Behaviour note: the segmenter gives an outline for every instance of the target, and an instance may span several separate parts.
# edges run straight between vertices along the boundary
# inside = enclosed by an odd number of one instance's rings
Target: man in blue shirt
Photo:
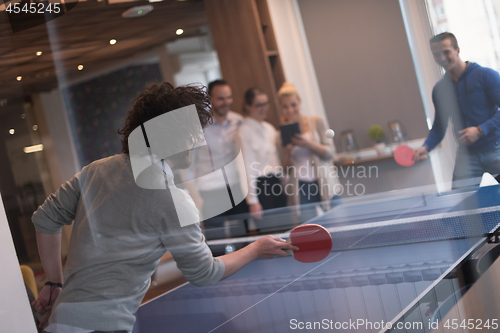
[[[450,119],[453,125],[453,130],[459,144],[453,174],[454,187],[464,185],[479,184],[479,179],[485,171],[495,175],[500,173],[500,113],[498,109],[500,102],[500,75],[494,70],[480,66],[475,63],[461,61],[460,50],[456,38],[453,34],[446,32],[435,36],[429,41],[435,62],[445,69],[446,75],[434,86],[432,97],[436,112],[433,125],[423,146],[415,151],[415,161],[426,160],[429,151],[433,149],[440,143],[444,136]],[[474,180],[456,183],[455,181],[474,178]]]

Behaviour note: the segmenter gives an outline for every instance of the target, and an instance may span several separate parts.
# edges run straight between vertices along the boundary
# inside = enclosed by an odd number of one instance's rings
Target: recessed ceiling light
[[[132,18],[146,15],[148,13],[154,9],[153,5],[148,4],[150,5],[136,6],[130,8],[124,12],[120,15],[124,18]]]
[[[24,119],[26,118],[26,115],[25,114],[21,114],[21,118]]]
[[[116,42],[116,39],[112,39],[108,42],[112,45],[116,44],[117,40]]]
[[[79,71],[83,70],[83,65],[78,65],[78,70],[81,70]]]
[[[36,54],[37,56],[41,56],[42,55],[42,51],[37,51]]]
[[[33,131],[37,131],[38,127],[37,125],[33,125],[33,128],[32,126]]]
[[[17,76],[17,81],[21,81],[22,80],[22,76]]]
[[[29,147],[24,147],[23,150],[26,153],[31,153],[35,152],[42,151],[44,147],[43,148],[43,144],[37,144],[39,145],[27,146]]]
[[[179,35],[183,34],[184,30],[183,32],[183,29],[177,29],[176,32],[177,35]]]
[[[14,129],[10,129],[9,132],[9,134],[13,135],[15,132],[15,130]]]

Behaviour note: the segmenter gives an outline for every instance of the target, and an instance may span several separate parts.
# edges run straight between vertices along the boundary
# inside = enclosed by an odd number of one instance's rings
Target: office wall
[[[368,128],[374,124],[381,124],[387,130],[387,122],[398,119],[406,130],[409,139],[424,138],[428,132],[425,120],[425,114],[398,0],[375,1],[371,0],[297,0],[318,81],[330,126],[339,134],[342,130],[353,129],[358,148],[371,147],[374,143],[367,135]],[[340,135],[336,135],[335,140],[338,151],[341,147]]]
[[[123,126],[127,113],[131,109],[133,101],[148,83],[162,83],[160,66],[156,63],[129,67],[74,85],[62,90],[68,112],[69,123],[80,165],[84,166],[98,159],[121,153],[121,137],[116,132]]]

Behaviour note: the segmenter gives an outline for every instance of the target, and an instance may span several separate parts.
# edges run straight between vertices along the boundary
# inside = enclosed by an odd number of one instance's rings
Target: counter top
[[[360,165],[375,162],[381,162],[385,161],[392,160],[394,151],[399,145],[407,145],[414,149],[418,148],[422,146],[426,138],[422,138],[408,141],[404,141],[400,143],[392,143],[387,145],[383,151],[384,152],[379,153],[375,147],[367,148],[354,151],[350,152],[344,152],[336,154],[334,161],[336,166]]]

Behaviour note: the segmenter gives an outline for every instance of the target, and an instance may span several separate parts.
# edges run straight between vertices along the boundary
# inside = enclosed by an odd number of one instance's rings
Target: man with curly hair
[[[163,254],[169,250],[186,279],[195,285],[204,286],[213,284],[231,275],[253,260],[288,255],[285,250],[296,249],[279,238],[266,236],[240,250],[214,259],[198,224],[180,226],[170,191],[139,188],[135,181],[129,155],[129,137],[134,130],[150,120],[168,112],[194,104],[202,128],[211,123],[210,100],[204,90],[191,86],[173,87],[168,83],[149,85],[136,99],[123,128],[119,132],[122,136],[123,153],[96,161],[85,167],[70,180],[64,184],[39,207],[32,219],[35,225],[40,256],[48,281],[33,305],[40,314],[45,315],[42,326],[49,322],[46,332],[131,332],[135,321],[135,314],[150,284],[150,278]],[[64,225],[74,223],[63,279],[61,259],[61,230]],[[192,202],[193,211],[197,213]]]

